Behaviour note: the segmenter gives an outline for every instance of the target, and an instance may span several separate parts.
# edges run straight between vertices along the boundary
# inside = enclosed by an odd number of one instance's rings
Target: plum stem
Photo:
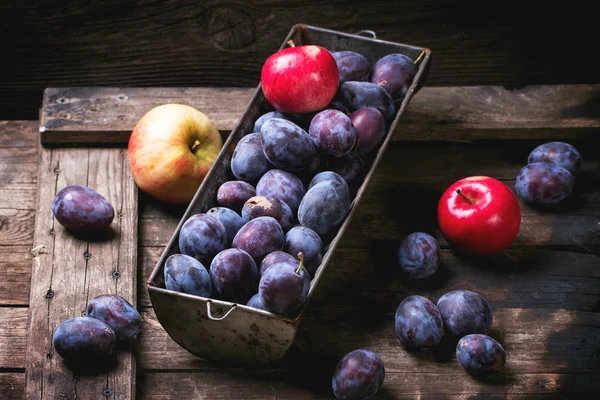
[[[475,201],[466,195],[460,190],[462,189],[456,189],[456,193],[457,193],[463,197],[470,205],[474,205],[475,203]]]
[[[422,59],[425,55],[426,54],[425,50],[423,50],[418,57],[414,62],[414,64],[418,64]]]
[[[301,270],[303,266],[304,260],[304,256],[302,252],[299,252],[297,256],[299,258],[300,262],[298,267],[295,272],[296,272],[297,275],[299,275]]]
[[[287,42],[290,46],[290,47],[294,48],[295,46],[295,44],[293,40],[288,40],[288,42]]]
[[[200,141],[198,140],[196,140],[192,146],[190,150],[193,152],[196,148],[197,147],[200,145]]]

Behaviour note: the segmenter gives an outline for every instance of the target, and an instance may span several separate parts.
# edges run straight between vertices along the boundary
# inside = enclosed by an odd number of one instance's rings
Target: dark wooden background
[[[426,85],[495,85],[518,86],[530,84],[577,83],[600,83],[600,61],[591,55],[596,47],[597,30],[596,15],[580,0],[551,4],[547,2],[506,0],[493,2],[464,0],[311,1],[237,0],[221,1],[179,0],[98,0],[89,2],[50,0],[5,0],[0,3],[0,45],[3,51],[0,66],[0,119],[37,119],[44,88],[55,86],[175,86],[251,87],[258,84],[262,63],[267,56],[276,50],[293,24],[302,23],[349,32],[370,29],[376,31],[379,38],[432,48],[434,55],[431,73]]]

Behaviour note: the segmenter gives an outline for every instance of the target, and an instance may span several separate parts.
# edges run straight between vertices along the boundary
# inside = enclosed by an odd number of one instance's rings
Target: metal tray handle
[[[358,32],[357,31],[356,35],[368,37],[375,39],[377,38],[375,32],[371,30],[362,30]]]
[[[210,299],[207,303],[207,315],[211,320],[216,321],[221,321],[223,320],[231,314],[233,310],[237,308],[237,304],[235,304],[221,317],[213,317],[211,311],[211,303]]]

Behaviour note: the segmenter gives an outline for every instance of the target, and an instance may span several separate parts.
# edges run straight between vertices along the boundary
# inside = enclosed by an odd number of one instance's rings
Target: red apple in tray
[[[521,218],[519,205],[516,197],[508,186],[494,178],[483,176],[474,176],[459,180],[448,187],[439,200],[437,212],[439,225],[442,233],[448,242],[458,250],[480,255],[492,255],[497,254],[508,248],[515,239],[519,231]]]
[[[262,90],[268,102],[280,112],[296,114],[313,112],[325,108],[333,99],[338,89],[339,83],[339,76],[336,62],[331,53],[321,46],[313,45],[304,45],[282,49],[271,55],[265,62],[262,69],[261,78]]]

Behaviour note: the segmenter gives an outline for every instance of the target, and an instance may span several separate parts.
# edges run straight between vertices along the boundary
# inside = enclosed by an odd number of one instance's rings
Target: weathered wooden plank
[[[29,300],[31,273],[31,257],[29,252],[31,248],[31,242],[26,246],[0,246],[0,306],[9,305],[20,305],[24,306],[28,305]],[[0,243],[4,244],[4,239],[0,239]]]
[[[24,162],[20,164],[0,164],[0,192],[5,190],[28,189],[35,189],[37,180],[37,164],[36,160],[31,160],[34,162]]]
[[[417,7],[406,2],[388,1],[374,2],[367,8],[358,0],[320,4],[301,1],[289,1],[283,4],[262,0],[216,3],[185,0],[175,2],[109,1],[103,3],[102,11],[91,5],[76,6],[54,0],[42,0],[39,9],[32,9],[22,2],[12,1],[3,7],[7,23],[1,27],[4,47],[13,62],[5,69],[0,98],[0,118],[36,119],[43,89],[49,86],[75,85],[80,86],[255,86],[260,78],[260,68],[267,57],[278,48],[291,27],[298,22],[349,32],[372,29],[381,39],[425,46],[434,49],[435,59],[428,80],[430,85],[464,85],[598,82],[599,63],[592,58],[578,64],[568,57],[553,57],[557,49],[568,49],[568,54],[585,54],[591,42],[585,39],[595,37],[593,11],[587,7],[549,8],[549,15],[532,26],[538,15],[534,9],[513,13],[513,8],[496,5],[491,10],[462,1],[422,0]],[[560,32],[554,28],[557,20],[572,27]],[[76,41],[70,34],[78,31]]]
[[[365,312],[360,306],[348,308],[339,305],[337,314],[332,307],[312,311],[303,320],[293,348],[284,359],[266,368],[274,372],[294,371],[300,363],[312,359],[332,362],[347,352],[360,347],[375,349],[381,356],[390,371],[402,371],[406,373],[417,373],[425,371],[442,374],[451,373],[458,365],[447,366],[455,363],[454,354],[441,347],[435,352],[423,351],[411,354],[404,350],[394,332],[394,316],[396,304],[381,309],[377,316],[365,317]],[[495,321],[490,334],[500,340],[508,354],[507,372],[520,374],[539,373],[600,373],[600,364],[588,358],[588,351],[600,345],[600,321],[596,313],[571,311],[560,309],[494,308]],[[162,328],[152,311],[144,312],[145,331],[140,342],[140,366],[146,370],[166,370],[170,369],[211,372],[236,370],[236,366],[223,366],[213,365],[188,353],[173,341]],[[331,325],[341,328],[335,335],[331,331]],[[357,319],[356,314],[366,318],[362,322]],[[319,307],[325,302],[319,302]]]
[[[36,141],[39,136],[38,130],[39,128],[39,121],[13,121],[0,121],[0,131],[3,133],[0,136],[0,148],[14,148],[36,146]]]
[[[597,294],[600,289],[598,281],[600,274],[596,267],[600,263],[597,255],[567,251],[547,250],[530,247],[512,249],[501,256],[481,259],[456,256],[451,250],[442,250],[443,268],[434,279],[420,284],[408,280],[397,271],[397,261],[395,252],[400,240],[387,240],[373,243],[369,248],[340,248],[314,294],[314,299],[327,298],[325,304],[318,304],[336,314],[336,309],[344,306],[346,301],[351,301],[357,291],[365,291],[364,286],[368,281],[368,289],[364,294],[370,302],[394,304],[399,293],[414,294],[428,293],[437,298],[447,291],[456,288],[470,289],[479,292],[500,308],[560,308],[575,310],[596,311],[600,305]],[[162,247],[140,248],[139,260],[140,282],[146,282],[162,252]],[[152,307],[145,287],[139,287],[139,307],[144,308]]]
[[[37,155],[37,148],[34,146],[30,147],[1,148],[0,149],[0,160],[2,160],[2,164],[12,164],[19,165],[25,162],[35,162]]]
[[[600,85],[557,85],[553,86],[531,86],[521,89],[509,90],[498,86],[460,87],[425,87],[414,97],[394,136],[394,140],[464,140],[509,138],[514,139],[561,139],[593,136],[600,128],[600,121],[592,106],[600,93]],[[127,143],[130,134],[138,120],[151,108],[169,102],[183,103],[196,107],[207,114],[222,132],[230,131],[243,112],[252,94],[254,89],[228,88],[50,88],[45,91],[41,122],[42,142],[49,145],[72,143],[86,144],[93,143]]]
[[[2,373],[0,376],[0,392],[5,400],[22,400],[24,397],[24,393],[25,373]]]
[[[25,362],[27,335],[27,327],[28,317],[27,308],[14,308],[0,307],[0,369],[17,368],[24,368]]]
[[[365,206],[358,209],[339,247],[344,248],[368,248],[372,242],[398,239],[414,231],[425,231],[433,235],[443,247],[448,247],[448,243],[437,228],[437,221],[434,207],[415,209],[410,208],[399,210],[391,204],[382,203],[390,196],[377,197],[370,193],[363,199]],[[579,247],[586,251],[596,253],[600,252],[600,217],[586,216],[564,216],[550,215],[544,216],[524,215],[522,219],[519,235],[512,246],[530,246]],[[180,219],[161,219],[153,220],[141,219],[140,224],[140,245],[145,246],[165,246],[173,234]]]
[[[237,399],[256,398],[267,399],[284,398],[297,399],[301,398],[322,399],[332,399],[331,386],[331,373],[316,377],[315,369],[320,369],[316,362],[307,362],[294,371],[286,374],[274,372],[246,371],[236,372],[236,380],[231,380],[228,374],[182,373],[150,373],[143,375],[140,384],[140,392],[144,399],[158,400],[179,399],[190,395],[202,399]],[[524,398],[539,396],[547,398],[562,398],[566,395],[595,395],[600,388],[596,374],[561,375],[557,374],[506,374],[494,381],[479,381],[469,376],[457,365],[453,365],[452,372],[434,375],[428,372],[408,373],[400,371],[388,371],[382,388],[376,398],[388,399],[407,398],[460,398],[464,399],[476,396],[483,398],[518,397],[523,394]]]
[[[27,245],[32,243],[33,237],[33,225],[35,214],[34,210],[4,209],[0,208],[0,242],[3,246],[22,245]]]
[[[121,354],[117,369],[94,376],[80,376],[75,379],[74,372],[67,368],[51,346],[51,338],[56,327],[64,320],[81,315],[89,299],[99,294],[116,292],[135,304],[135,281],[137,222],[137,190],[129,176],[124,150],[114,149],[60,149],[48,150],[41,147],[38,186],[38,200],[34,244],[40,251],[32,266],[32,274],[28,347],[26,395],[28,399],[54,398],[60,395],[82,398],[98,398],[106,388],[112,391],[114,398],[131,398],[134,392],[135,358],[133,352]],[[111,200],[117,214],[116,218],[110,228],[115,234],[107,240],[101,241],[87,241],[73,236],[54,220],[50,206],[55,192],[70,184],[90,185]],[[124,277],[122,281],[116,280],[112,273],[116,266]],[[93,254],[91,259],[87,255],[89,251]]]
[[[264,369],[276,373],[290,373],[311,358],[329,363],[351,350],[360,346],[375,349],[381,356],[389,371],[402,371],[406,373],[418,373],[426,370],[430,373],[444,374],[457,372],[453,353],[442,347],[435,351],[406,352],[394,334],[394,315],[396,304],[388,304],[379,315],[359,321],[354,317],[366,313],[360,306],[336,306],[339,312],[333,314],[334,308],[328,306],[320,299],[303,320],[294,346],[286,358]],[[555,373],[559,374],[600,373],[600,364],[589,356],[589,351],[600,345],[600,321],[597,313],[547,308],[494,308],[494,324],[490,333],[502,343],[508,355],[507,372],[511,374],[526,374]],[[233,374],[241,370],[235,366],[214,365],[187,352],[173,341],[163,329],[152,310],[146,310],[142,312],[144,322],[139,344],[139,366],[145,371],[160,370],[194,371]],[[2,308],[0,312],[0,358],[2,368],[22,368],[25,364],[27,325],[27,308]],[[332,335],[331,330],[332,324],[343,328]]]
[[[519,386],[511,389],[510,398],[527,400],[538,399],[568,398],[571,393],[594,396],[598,392],[596,374],[575,375],[569,374],[531,374],[521,377],[503,376],[499,382],[493,381],[485,386],[487,388],[496,387],[495,394],[481,389],[476,381],[469,377],[457,374],[450,376],[452,381],[445,380],[433,384],[431,374],[421,374],[415,382],[420,386],[414,386],[411,377],[404,374],[392,372],[386,374],[385,385],[379,393],[377,398],[392,399],[399,395],[403,397],[409,396],[425,400],[434,399],[464,400],[472,398],[475,393],[480,397],[501,397],[507,395],[502,389],[506,387],[506,382],[519,382]],[[228,380],[230,375],[207,373],[161,373],[152,372],[140,374],[140,380],[144,398],[165,400],[186,398],[193,392],[198,399],[276,398],[297,398],[330,399],[331,395],[323,382],[317,383],[320,389],[313,391],[301,390],[307,384],[291,377],[290,389],[275,392],[275,388],[280,389],[283,385],[274,381],[278,378],[271,373],[267,376],[256,373],[242,373],[241,384],[234,385],[230,396],[227,388],[232,386]],[[2,373],[0,377],[0,388],[5,400],[21,400],[24,394],[24,373]],[[441,390],[452,385],[453,381],[459,381],[469,379],[471,391],[466,388],[459,394],[446,394]],[[252,386],[248,388],[241,386],[248,383]],[[430,388],[421,392],[420,387]],[[216,384],[209,385],[214,378]],[[561,384],[561,388],[557,388],[556,382]],[[206,386],[210,386],[210,390],[206,391]],[[313,387],[317,384],[309,382]],[[394,390],[395,385],[400,389]]]

